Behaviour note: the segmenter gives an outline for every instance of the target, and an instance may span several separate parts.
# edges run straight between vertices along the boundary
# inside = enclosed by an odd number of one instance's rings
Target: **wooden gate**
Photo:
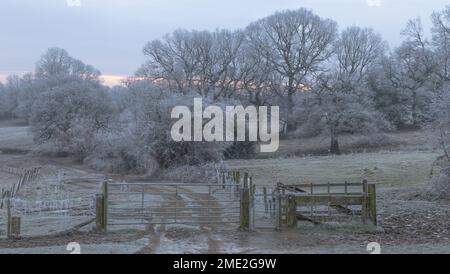
[[[278,208],[277,209],[278,213],[275,225],[279,228],[283,226],[295,227],[298,220],[311,222],[315,224],[330,221],[336,222],[354,220],[361,220],[364,224],[369,221],[376,226],[377,222],[376,197],[376,188],[375,184],[370,184],[366,181],[359,183],[349,183],[305,184],[288,185],[278,184],[276,192]]]

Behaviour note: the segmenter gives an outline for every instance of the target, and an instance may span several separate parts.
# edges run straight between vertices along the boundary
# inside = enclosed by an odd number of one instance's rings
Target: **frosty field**
[[[432,202],[414,198],[414,194],[423,190],[429,180],[431,167],[439,153],[429,151],[417,152],[397,151],[334,156],[298,157],[278,159],[234,160],[226,162],[230,168],[250,172],[256,185],[272,186],[278,182],[292,183],[307,182],[324,183],[329,182],[358,181],[364,179],[378,183],[380,230],[369,229],[359,225],[344,225],[335,227],[326,225],[316,226],[301,223],[297,229],[288,229],[279,234],[271,229],[262,229],[249,233],[239,232],[234,225],[158,225],[121,227],[107,234],[92,232],[92,225],[72,232],[70,228],[91,217],[62,217],[53,221],[28,220],[23,223],[25,237],[21,240],[0,240],[0,253],[70,253],[66,249],[68,242],[80,242],[83,253],[264,253],[367,253],[366,246],[369,242],[380,242],[385,253],[449,253],[450,224],[446,221],[450,216],[450,204],[441,202]],[[20,153],[6,149],[0,156],[0,164],[14,167],[43,166],[43,179],[55,178],[57,171],[73,177],[106,177],[133,182],[147,182],[148,178],[120,176],[95,172],[81,165],[74,164],[70,161],[34,156],[25,151],[31,141],[26,127],[6,125],[0,128],[0,148],[22,148]],[[55,193],[50,184],[51,180],[39,180],[37,184],[26,191],[27,197],[32,198],[39,193],[41,199],[78,198],[91,199],[100,189],[99,183],[85,182],[81,179],[79,183],[65,185]],[[15,177],[2,173],[1,188],[15,183]],[[185,196],[186,202],[193,202]]]
[[[247,171],[252,174],[257,184],[268,185],[273,185],[279,182],[294,184],[311,182],[318,183],[338,182],[342,183],[346,181],[351,182],[358,182],[364,179],[379,184],[380,187],[404,187],[415,186],[426,183],[430,178],[431,168],[436,159],[440,154],[436,152],[400,152],[393,152],[364,153],[338,156],[324,156],[306,157],[300,158],[296,157],[281,159],[237,160],[228,161],[229,166],[234,169],[239,169]]]

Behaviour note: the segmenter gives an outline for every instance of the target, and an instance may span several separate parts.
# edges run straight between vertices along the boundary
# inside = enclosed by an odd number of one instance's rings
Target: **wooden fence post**
[[[95,208],[96,218],[95,223],[98,230],[103,232],[107,232],[108,230],[108,183],[109,182],[105,181],[102,184],[102,194],[97,194],[95,198]]]
[[[245,231],[250,231],[250,189],[247,187],[245,187],[240,190],[240,229],[241,229]]]
[[[267,188],[265,187],[263,187],[263,197],[264,201],[265,213],[267,214],[269,211],[268,205],[267,194]]]
[[[370,184],[368,184],[368,204],[367,202],[369,216],[371,221],[373,225],[377,226],[377,204],[376,189],[376,185],[372,183]]]
[[[102,186],[103,194],[103,216],[104,232],[107,232],[108,226],[108,181],[104,181]]]
[[[367,219],[368,215],[368,184],[367,180],[363,180],[363,199],[361,216],[362,218],[363,224],[366,224]]]
[[[237,195],[239,196],[240,191],[241,187],[241,179],[240,172],[238,171],[236,172],[235,173],[235,190]]]
[[[251,194],[250,213],[251,220],[250,225],[250,230],[253,230],[255,226],[255,204],[256,188],[256,184],[253,184],[253,178],[251,177],[250,176],[249,180],[251,188]]]
[[[281,186],[282,185],[278,184],[275,193],[274,201],[275,221],[275,229],[279,231],[282,229],[282,203]]]
[[[96,207],[96,227],[98,231],[106,231],[105,223],[104,210],[104,195],[102,194],[97,194],[96,197],[95,201]]]
[[[226,187],[226,176],[225,172],[222,172],[221,175],[222,176],[221,179],[222,187],[225,191]]]
[[[11,199],[11,193],[10,191],[6,191],[6,204],[7,214],[6,227],[7,225],[6,231],[7,229],[6,234],[7,238],[10,238],[11,236]]]
[[[243,184],[244,188],[248,188],[249,186],[249,175],[247,172],[245,173],[244,174]]]
[[[21,233],[21,218],[19,217],[11,217],[10,228],[10,236],[15,238],[19,238]]]

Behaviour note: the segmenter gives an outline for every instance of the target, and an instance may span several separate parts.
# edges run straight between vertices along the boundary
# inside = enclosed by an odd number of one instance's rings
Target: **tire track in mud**
[[[192,225],[193,229],[198,228],[198,233],[186,233],[187,235],[182,236],[176,235],[173,239],[170,236],[170,231],[167,230],[165,225],[151,225],[147,226],[147,231],[149,239],[149,244],[142,248],[138,253],[141,254],[145,254],[166,253],[166,251],[175,248],[162,246],[162,245],[169,242],[176,242],[179,247],[183,249],[183,243],[190,247],[190,240],[197,241],[201,239],[196,239],[200,234],[206,243],[204,250],[202,249],[201,253],[217,254],[224,251],[221,239],[214,238],[214,234],[218,233],[218,228],[217,224],[202,224],[200,223]],[[161,210],[164,207],[186,207],[188,206],[207,207],[206,202],[202,201],[205,197],[205,193],[197,193],[187,189],[184,189],[184,193],[170,199],[161,206]],[[224,207],[215,197],[209,196],[209,206],[214,208],[209,212],[219,216],[223,214],[222,206]],[[188,250],[177,250],[178,253],[184,253],[189,252],[196,253],[196,251]],[[162,188],[158,191],[164,191]]]

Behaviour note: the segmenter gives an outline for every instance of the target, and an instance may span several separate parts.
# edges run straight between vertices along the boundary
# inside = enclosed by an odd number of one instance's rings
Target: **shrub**
[[[256,149],[257,143],[255,142],[233,142],[226,147],[223,154],[225,159],[248,159],[254,157],[256,154]]]
[[[436,199],[449,200],[450,200],[450,167],[447,168],[442,170],[440,174],[436,176],[432,179],[431,184],[430,194],[436,198]]]

